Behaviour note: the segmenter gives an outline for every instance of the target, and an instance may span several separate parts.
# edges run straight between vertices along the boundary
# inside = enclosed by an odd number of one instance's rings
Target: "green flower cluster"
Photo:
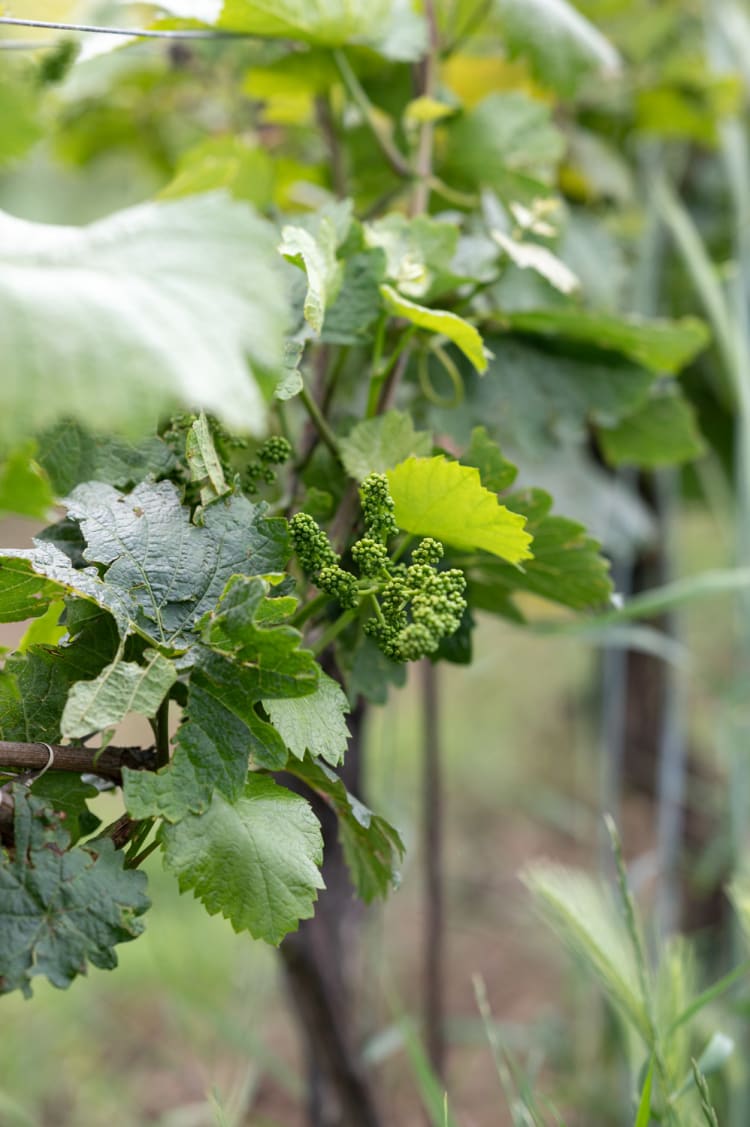
[[[395,566],[379,597],[380,615],[368,620],[364,628],[386,655],[397,661],[414,661],[434,653],[442,640],[457,631],[467,604],[464,595],[466,583],[463,573],[457,569],[440,571],[431,563],[416,562],[407,567]],[[437,549],[442,553],[442,545],[433,540],[422,540],[411,558],[423,559],[427,556],[434,558]]]
[[[282,436],[275,435],[269,437],[259,449],[255,460],[246,467],[244,478],[244,490],[251,494],[257,493],[259,479],[270,486],[276,482],[276,473],[273,467],[285,463],[292,456],[292,447],[288,440]]]
[[[444,551],[443,544],[432,538],[423,538],[412,552],[411,564],[395,563],[390,558],[385,541],[399,531],[394,518],[394,507],[385,474],[370,474],[359,489],[366,534],[352,545],[351,555],[360,578],[344,569],[326,534],[308,513],[297,513],[290,522],[291,539],[302,569],[318,588],[335,598],[344,609],[353,609],[361,605],[373,607],[374,615],[365,621],[364,630],[387,656],[399,662],[414,661],[436,652],[442,640],[457,630],[466,607],[464,574],[457,569],[439,570]]]

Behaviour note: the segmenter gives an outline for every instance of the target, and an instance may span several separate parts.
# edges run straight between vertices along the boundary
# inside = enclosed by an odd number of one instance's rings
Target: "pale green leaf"
[[[610,76],[617,74],[620,69],[620,59],[617,51],[595,26],[591,23],[567,0],[494,0],[501,19],[503,41],[512,57],[520,55],[530,60],[534,75],[544,84],[569,95],[576,90],[584,79],[591,75]]]
[[[298,40],[318,46],[335,47],[358,44],[370,46],[389,58],[413,62],[425,50],[426,38],[424,19],[416,14],[410,0],[223,0],[159,0],[160,7],[176,15],[263,37]]]
[[[569,267],[547,247],[537,243],[520,241],[498,230],[492,230],[492,237],[515,265],[521,269],[530,269],[541,276],[560,292],[569,295],[580,289],[580,281]]]
[[[274,180],[274,166],[272,158],[265,149],[248,143],[241,136],[208,137],[181,155],[173,178],[159,194],[159,200],[168,200],[223,189],[229,192],[234,198],[248,202],[261,209],[267,208],[273,200]]]
[[[299,759],[304,759],[306,751],[334,766],[342,762],[348,745],[349,737],[345,716],[351,709],[345,694],[337,682],[321,672],[315,692],[304,697],[291,699],[270,699],[261,701],[274,726],[291,752]]]
[[[415,535],[430,536],[456,548],[472,549],[481,548],[514,564],[533,556],[529,548],[532,539],[525,530],[526,519],[499,504],[496,495],[482,486],[478,469],[439,457],[428,458],[410,458],[388,472],[388,480],[395,507],[394,516],[400,528]]]
[[[327,216],[321,216],[315,235],[299,226],[287,225],[282,230],[282,241],[278,249],[284,257],[303,268],[307,276],[307,291],[304,302],[304,317],[318,335],[322,330],[326,308],[334,301],[341,283],[342,269],[336,258],[337,236],[333,222]]]
[[[211,915],[220,913],[230,921],[235,931],[249,931],[253,936],[277,945],[286,933],[296,929],[300,920],[311,917],[318,890],[324,886],[319,870],[322,857],[322,835],[317,819],[307,801],[262,776],[251,775],[242,795],[233,805],[216,792],[206,813],[187,816],[175,825],[165,825],[162,832],[165,866],[177,876],[181,891],[192,890]]]
[[[229,492],[230,488],[227,484],[221,464],[217,454],[209,425],[204,412],[192,424],[186,438],[186,457],[192,481],[200,487],[201,505],[204,507]]]
[[[432,309],[418,304],[404,297],[388,285],[381,285],[380,290],[387,308],[393,315],[403,317],[417,327],[445,337],[453,342],[480,373],[487,369],[487,361],[481,336],[475,327],[459,316],[448,311]]]
[[[642,1089],[639,1104],[634,1125],[634,1127],[649,1127],[651,1120],[651,1096],[654,1067],[654,1060],[651,1056]]]
[[[4,461],[0,460],[0,515],[11,513],[44,520],[48,519],[54,503],[49,480],[35,459],[36,444],[33,440],[12,451]]]
[[[67,627],[59,622],[66,606],[62,600],[52,601],[43,615],[32,620],[23,635],[17,647],[19,653],[26,653],[31,647],[39,645],[56,645],[67,631]]]
[[[433,446],[432,437],[428,432],[415,431],[411,415],[393,410],[374,418],[363,421],[355,425],[346,437],[340,440],[341,455],[345,469],[356,480],[361,481],[371,472],[384,473],[412,455],[430,455]]]
[[[144,665],[118,660],[107,666],[94,681],[77,681],[71,688],[63,714],[61,730],[65,739],[80,738],[116,725],[131,711],[152,718],[178,675],[172,661],[153,651]]]
[[[0,384],[0,445],[49,425],[62,417],[73,417],[97,430],[146,431],[161,415],[178,406],[205,407],[236,428],[262,433],[266,411],[263,396],[248,369],[248,361],[269,371],[280,369],[288,310],[272,228],[244,206],[217,194],[166,203],[141,205],[80,229],[34,224],[0,212],[0,334],[3,340],[3,378]],[[117,379],[112,378],[112,357],[117,359]]]

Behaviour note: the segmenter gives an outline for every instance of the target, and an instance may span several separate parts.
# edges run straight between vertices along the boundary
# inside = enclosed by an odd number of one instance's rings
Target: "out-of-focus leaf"
[[[675,389],[656,392],[636,413],[621,420],[615,428],[601,428],[598,432],[599,441],[607,461],[614,465],[629,464],[644,467],[657,467],[691,460],[703,454],[704,443],[699,431],[693,406]]]
[[[529,60],[535,77],[545,85],[550,86],[566,96],[574,93],[584,80],[594,73],[605,76],[616,74],[621,67],[617,49],[567,0],[495,0],[497,10],[500,15],[504,42],[512,57],[519,55]]]
[[[266,404],[247,362],[275,372],[281,368],[287,305],[272,228],[243,205],[216,194],[160,204],[147,204],[116,214],[85,228],[58,227],[28,222],[0,212],[0,334],[3,340],[3,378],[0,384],[0,447],[69,416],[97,430],[145,431],[174,406],[205,407],[236,428],[262,433]],[[116,379],[112,373],[113,356],[117,359]]]

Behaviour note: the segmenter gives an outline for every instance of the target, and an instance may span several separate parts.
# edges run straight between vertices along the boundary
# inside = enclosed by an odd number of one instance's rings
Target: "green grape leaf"
[[[340,447],[343,464],[349,475],[360,482],[371,472],[384,472],[394,467],[411,455],[429,455],[432,451],[432,437],[429,433],[415,430],[411,416],[399,411],[394,410],[356,424],[345,438],[340,440]]]
[[[326,310],[321,337],[324,342],[339,344],[357,344],[368,338],[371,327],[381,313],[382,305],[379,287],[385,275],[385,254],[378,248],[350,255],[344,260],[343,275],[338,294]]]
[[[517,475],[517,467],[505,459],[498,445],[489,438],[486,428],[481,425],[472,429],[469,447],[461,457],[462,464],[475,467],[479,472],[482,483],[489,490],[496,493],[502,492],[512,485]]]
[[[156,772],[123,770],[123,785],[126,807],[131,816],[138,819],[159,815],[174,823],[190,813],[201,814],[209,807],[212,795],[216,790],[231,802],[237,800],[244,790],[249,765],[277,770],[283,768],[287,759],[287,751],[280,736],[259,718],[252,729],[199,684],[191,683],[184,718],[175,738],[175,751],[170,764]]]
[[[201,527],[191,524],[189,509],[181,505],[178,493],[171,481],[142,483],[126,496],[110,486],[93,483],[78,486],[66,503],[71,517],[78,521],[86,542],[85,559],[107,568],[102,578],[94,568],[74,569],[66,556],[52,544],[37,541],[33,550],[4,553],[15,561],[26,559],[35,572],[55,581],[71,593],[91,600],[112,613],[122,634],[135,631],[164,645],[183,650],[195,639],[189,636],[199,618],[215,606],[230,576],[239,572],[267,574],[283,570],[289,554],[286,524],[281,518],[265,518],[265,504],[254,505],[239,494],[206,509]],[[4,562],[0,553],[0,614],[3,606],[2,583]]]
[[[609,574],[609,562],[602,556],[599,543],[588,536],[583,525],[562,516],[551,514],[552,498],[540,489],[519,491],[506,497],[510,506],[527,518],[527,528],[533,537],[534,556],[519,569],[487,555],[467,570],[471,606],[508,617],[508,601],[514,591],[525,591],[576,610],[593,609],[607,604],[612,592],[612,584]],[[517,620],[520,612],[513,606],[510,616]]]
[[[334,301],[341,284],[343,269],[336,256],[337,238],[335,226],[331,219],[324,215],[320,217],[315,234],[299,226],[287,225],[282,230],[282,241],[278,250],[288,260],[303,268],[307,276],[307,291],[304,301],[304,317],[317,334],[321,332],[327,307]]]
[[[407,677],[406,666],[387,657],[371,638],[363,636],[358,639],[354,651],[339,650],[337,656],[345,671],[348,697],[353,704],[361,696],[372,704],[382,705],[386,704],[390,685],[399,688],[404,686]]]
[[[647,399],[656,376],[645,367],[619,354],[587,346],[568,347],[562,350],[540,341],[541,348],[511,337],[489,337],[487,343],[494,355],[489,371],[496,392],[495,401],[503,404],[503,432],[512,435],[513,442],[532,452],[543,453],[550,444],[577,431],[582,432],[590,422],[610,425],[640,407]]]
[[[334,766],[342,762],[348,745],[349,737],[345,716],[350,710],[349,701],[337,681],[321,672],[315,693],[296,699],[270,699],[261,701],[273,725],[291,753],[299,759],[304,759],[306,751]]]
[[[16,558],[0,558],[0,622],[14,622],[44,615],[47,611],[50,601],[58,597],[60,593],[58,586],[32,571],[29,561]]]
[[[82,738],[93,732],[99,732],[120,723],[128,713],[133,712],[152,718],[177,678],[177,672],[172,662],[152,650],[144,665],[118,660],[105,667],[94,681],[77,681],[71,688],[62,718],[61,731],[66,740]]]
[[[0,849],[0,992],[6,993],[18,988],[30,996],[32,977],[44,974],[55,987],[66,988],[77,975],[85,973],[87,963],[107,970],[118,965],[114,945],[136,938],[144,930],[140,918],[150,905],[145,893],[146,877],[142,872],[124,869],[124,858],[107,838],[69,849],[69,835],[46,803],[29,795],[23,787],[14,787],[14,853]]]
[[[62,497],[67,496],[80,482],[95,481],[122,488],[134,485],[148,476],[160,477],[168,475],[176,466],[176,458],[165,442],[157,436],[149,436],[133,444],[120,437],[95,435],[73,420],[68,419],[56,424],[40,436],[37,459],[48,475],[56,495]]]
[[[70,643],[59,647],[40,646],[31,648],[23,655],[11,655],[0,672],[0,738],[32,742],[43,740],[56,743],[60,738],[62,717],[71,684],[81,679],[96,677],[104,666],[113,658],[117,645],[112,618],[98,614],[78,627],[69,621]]]
[[[199,485],[201,504],[203,508],[226,494],[229,490],[215,447],[213,439],[205,413],[201,412],[200,416],[192,424],[186,438],[186,456],[192,481]]]
[[[425,216],[409,217],[393,212],[364,225],[363,232],[367,246],[381,249],[385,256],[386,276],[396,289],[412,298],[421,298],[439,288],[441,278],[447,276],[452,286],[455,280],[452,268],[459,240],[459,230],[456,225]]]
[[[288,771],[302,780],[334,809],[338,819],[339,835],[346,862],[358,895],[367,903],[384,896],[399,883],[398,865],[404,854],[404,845],[396,829],[381,817],[376,815],[347,790],[341,779],[326,764],[307,756],[300,762],[290,762]]]
[[[601,32],[566,0],[494,0],[501,19],[503,42],[511,57],[521,56],[529,60],[535,77],[544,84],[568,96],[574,94],[584,80],[594,74],[610,76],[619,72],[621,63],[617,51]]]
[[[503,200],[527,202],[544,195],[554,169],[564,152],[565,142],[563,135],[553,124],[549,107],[518,92],[492,93],[469,112],[451,121],[446,128],[447,143],[445,176],[450,180],[470,188],[491,187]]]
[[[201,815],[189,815],[174,825],[163,825],[162,834],[165,866],[178,877],[180,891],[192,890],[211,915],[220,913],[230,921],[235,931],[249,931],[252,936],[277,945],[288,932],[296,929],[300,920],[311,917],[318,890],[324,885],[318,868],[322,860],[322,834],[317,820],[308,802],[265,777],[251,774],[241,797],[232,804],[216,792],[207,810]]]
[[[64,826],[73,844],[84,834],[92,832],[98,827],[100,820],[88,810],[87,802],[97,797],[99,792],[96,787],[83,781],[80,775],[69,772],[56,770],[46,772],[31,784],[29,790],[34,797],[53,809],[64,818]]]
[[[637,412],[623,419],[612,429],[601,428],[597,431],[598,439],[606,460],[613,465],[628,464],[651,468],[676,464],[698,458],[704,451],[705,445],[699,430],[694,408],[676,389],[658,390]]]
[[[36,443],[31,441],[12,451],[4,461],[0,459],[0,517],[5,514],[15,514],[44,520],[48,518],[54,503],[49,481],[36,459]]]
[[[479,372],[484,372],[487,367],[487,360],[481,336],[475,327],[461,317],[448,311],[432,309],[418,304],[404,297],[391,287],[384,284],[379,288],[389,313],[404,318],[417,327],[445,337],[455,344]]]
[[[416,535],[433,537],[453,547],[471,550],[481,548],[512,563],[531,558],[531,537],[525,530],[526,519],[498,503],[496,495],[482,486],[478,469],[439,456],[431,458],[409,458],[387,474],[395,509],[395,519],[400,528]]]
[[[415,13],[411,0],[223,0],[159,0],[159,6],[175,15],[258,36],[296,40],[323,47],[340,47],[359,44],[372,47],[387,58],[403,61],[415,61],[423,55],[426,45],[426,33],[424,19]]]
[[[253,702],[264,698],[292,697],[303,696],[313,692],[318,685],[318,668],[311,651],[300,648],[302,637],[299,631],[288,625],[268,626],[259,621],[259,615],[270,586],[260,578],[248,578],[237,575],[230,579],[214,611],[208,613],[200,623],[204,643],[212,649],[201,653],[197,663],[201,673],[223,689],[220,699],[225,700],[224,692],[232,693],[232,669],[237,688],[245,699]]]
[[[248,370],[248,362],[271,372],[281,367],[288,306],[272,228],[243,205],[215,194],[166,203],[149,203],[116,214],[84,228],[66,228],[28,222],[0,212],[0,334],[3,340],[4,373],[0,388],[0,446],[70,416],[98,430],[144,431],[177,405],[206,407],[234,428],[262,434],[266,415],[264,397]],[[117,357],[117,380],[110,379],[113,355]]]
[[[707,346],[709,335],[705,324],[695,318],[688,317],[672,321],[649,320],[635,315],[626,316],[569,307],[524,311],[503,314],[503,320],[512,328],[521,332],[591,344],[599,348],[619,352],[654,372],[675,374]]]
[[[243,200],[263,210],[272,203],[274,187],[274,162],[267,151],[236,136],[227,135],[219,137],[209,137],[180,155],[173,179],[159,192],[158,199],[167,200],[223,189],[230,193],[235,199]]]

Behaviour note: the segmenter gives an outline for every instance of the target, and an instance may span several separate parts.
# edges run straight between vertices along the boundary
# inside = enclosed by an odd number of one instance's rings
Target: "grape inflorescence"
[[[373,473],[362,483],[360,494],[365,535],[352,545],[351,557],[359,576],[343,567],[326,534],[311,516],[303,512],[296,514],[290,522],[291,539],[302,570],[319,589],[338,601],[346,611],[361,607],[374,611],[364,624],[364,630],[387,656],[399,662],[415,661],[435,653],[443,640],[458,629],[466,607],[464,574],[458,569],[440,569],[445,547],[437,540],[430,537],[422,538],[412,552],[410,564],[395,562],[389,554],[387,541],[399,533],[386,475]]]

